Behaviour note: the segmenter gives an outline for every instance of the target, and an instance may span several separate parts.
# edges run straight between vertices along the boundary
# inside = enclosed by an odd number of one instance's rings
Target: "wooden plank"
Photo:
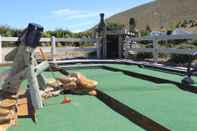
[[[130,52],[134,52],[132,51],[137,52],[153,52],[154,48],[131,48],[127,50]]]
[[[56,38],[56,41],[59,42],[74,42],[72,43],[77,42],[81,42],[81,39],[79,38]]]
[[[17,113],[18,117],[26,117],[30,115],[29,113],[28,106],[28,102],[27,98],[22,98],[18,100],[18,104],[17,108],[18,112]]]
[[[171,54],[184,54],[191,55],[195,52],[197,51],[197,50],[187,49],[183,49],[169,48],[160,48],[159,47],[158,52],[162,53]]]
[[[136,38],[134,38],[130,39],[137,42],[138,41],[153,41],[154,39],[161,40],[186,40],[184,39],[189,40],[195,39],[193,40],[197,39],[197,34],[180,34],[178,35],[167,35],[153,36],[148,36]]]
[[[81,42],[81,39],[79,38],[56,38],[56,41],[59,42]],[[18,37],[2,37],[2,41],[5,42],[14,42],[18,41]],[[40,42],[50,42],[51,40],[51,38],[42,38],[41,37]]]
[[[18,41],[18,37],[2,37],[2,41],[5,42],[17,42]],[[40,42],[50,42],[50,38],[41,38]]]
[[[18,41],[18,37],[2,37],[2,41],[5,42],[14,42]]]
[[[173,54],[183,54],[188,55],[186,54],[190,55],[197,51],[197,50],[187,49],[183,49],[169,48],[159,48],[157,49],[156,49],[158,53]],[[137,52],[145,52],[150,53],[154,51],[154,48],[132,48],[127,51],[129,52],[134,52],[132,51]]]
[[[52,40],[49,38],[42,38],[41,37],[40,42],[50,42]]]
[[[17,112],[16,114],[14,107],[18,104],[17,103],[16,99],[10,98],[6,98],[2,100],[1,99],[1,103],[0,107],[1,109],[5,109],[9,111],[8,115],[4,116],[1,116],[1,120],[2,120],[0,124],[0,130],[4,131],[8,128],[12,126],[16,125],[17,116]]]
[[[154,39],[153,42],[153,58],[155,63],[159,62],[158,61],[158,54],[159,56],[158,51],[158,43],[157,39]]]
[[[197,34],[180,34],[178,35],[166,35],[156,36],[155,39],[160,40],[186,40],[184,39],[188,40],[191,40],[197,38]]]
[[[0,63],[4,62],[3,61],[3,57],[2,46],[2,38],[0,34]]]
[[[144,36],[146,37],[133,38],[130,39],[133,41],[137,41],[135,42],[144,41],[153,41],[154,39],[154,37],[148,36]]]
[[[55,63],[56,59],[55,55],[56,53],[56,39],[53,35],[53,37],[51,37],[51,51],[52,59]]]

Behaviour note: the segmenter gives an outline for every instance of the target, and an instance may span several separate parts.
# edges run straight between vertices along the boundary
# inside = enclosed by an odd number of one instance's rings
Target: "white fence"
[[[159,48],[159,44],[158,43],[159,41],[176,40],[197,40],[197,34],[182,34],[178,35],[166,35],[156,36],[152,36],[136,38],[131,38],[131,41],[136,42],[147,41],[151,41],[153,45],[153,48],[131,48],[127,46],[125,50],[126,50],[127,54],[132,51],[137,52],[148,52],[153,53],[153,58],[155,63],[159,62],[158,61],[158,57],[159,53],[172,54],[188,54],[190,55],[197,51],[197,50],[188,49],[184,49],[168,48]]]
[[[57,52],[74,51],[87,51],[89,52],[96,51],[96,48],[81,48],[67,47],[69,48],[63,47],[58,47],[57,49],[56,44],[56,43],[61,42],[70,43],[74,43],[79,42],[77,43],[88,42],[94,42],[92,41],[91,40],[82,38],[83,39],[77,38],[57,38],[53,36],[50,38],[41,38],[40,42],[43,43],[51,43],[51,47],[44,47],[45,50],[43,51],[50,52],[52,59],[54,62],[56,59],[56,54]],[[2,46],[4,42],[17,42],[18,38],[16,37],[2,37],[0,34],[0,63],[3,63],[4,61],[4,56],[14,48],[6,48],[6,50],[4,50]]]
[[[197,51],[197,50],[187,49],[166,48],[160,48],[158,43],[159,41],[176,40],[197,40],[197,34],[182,34],[178,35],[170,35],[152,36],[136,38],[132,38],[129,40],[137,42],[146,41],[151,41],[153,45],[153,48],[131,48],[130,46],[126,46],[125,49],[126,54],[127,54],[132,51],[137,52],[148,52],[153,53],[153,58],[155,63],[159,62],[158,61],[158,57],[159,53],[174,54],[190,54],[190,55]],[[45,47],[45,50],[50,53],[53,61],[56,61],[56,52],[71,51],[90,51],[88,52],[96,51],[96,48],[75,48],[69,47],[71,48],[57,48],[56,45],[57,42],[64,42],[73,43],[78,42],[80,43],[85,42],[89,42],[93,43],[95,41],[90,40],[86,40],[78,38],[55,38],[54,36],[50,38],[41,38],[40,42],[42,42],[51,43],[51,47]],[[5,55],[3,52],[2,46],[3,42],[15,42],[19,39],[16,37],[4,37],[0,36],[0,63],[2,63]],[[9,51],[13,48],[9,48],[8,51]]]

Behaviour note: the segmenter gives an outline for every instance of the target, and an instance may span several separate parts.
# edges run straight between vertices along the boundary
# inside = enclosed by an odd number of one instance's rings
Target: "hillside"
[[[196,6],[197,4],[197,0],[156,0],[154,1],[135,8],[130,9],[115,15],[114,15],[106,20],[109,22],[112,22],[126,25],[128,28],[128,22],[131,17],[135,18],[137,27],[137,29],[146,29],[144,28],[148,25],[152,28],[150,29],[158,30],[161,26],[165,26],[163,27],[168,28],[174,24],[181,21],[186,20],[193,19],[197,19],[197,10]],[[195,31],[196,29],[194,28],[193,30]]]

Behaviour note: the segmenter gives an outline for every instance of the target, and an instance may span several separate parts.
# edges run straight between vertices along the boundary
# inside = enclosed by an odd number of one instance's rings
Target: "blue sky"
[[[8,25],[15,28],[24,28],[29,22],[33,22],[38,23],[44,26],[46,30],[51,30],[59,28],[68,29],[74,32],[84,31],[99,22],[99,13],[101,12],[105,13],[107,17],[124,10],[125,10],[148,2],[152,0],[1,0],[0,17],[0,25]]]

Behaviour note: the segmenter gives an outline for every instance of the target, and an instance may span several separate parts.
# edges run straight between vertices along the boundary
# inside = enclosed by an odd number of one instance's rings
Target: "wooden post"
[[[0,34],[0,63],[3,63],[3,58],[2,45],[2,38]]]
[[[101,54],[99,53],[101,52],[100,49],[101,51],[100,44],[101,40],[99,36],[98,36],[96,40],[96,44],[97,54],[97,59],[100,59],[101,58]]]
[[[118,52],[119,50],[118,56],[120,60],[122,57],[122,39],[120,34],[118,37]]]
[[[158,40],[154,38],[153,43],[153,57],[154,63],[158,63],[158,42],[157,44]]]
[[[106,32],[104,32],[103,36],[102,40],[103,38],[103,44],[102,42],[103,48],[103,59],[107,59],[107,36]]]
[[[55,36],[52,36],[51,39],[51,54],[53,62],[57,61],[56,60],[55,56],[56,54],[56,40]]]

